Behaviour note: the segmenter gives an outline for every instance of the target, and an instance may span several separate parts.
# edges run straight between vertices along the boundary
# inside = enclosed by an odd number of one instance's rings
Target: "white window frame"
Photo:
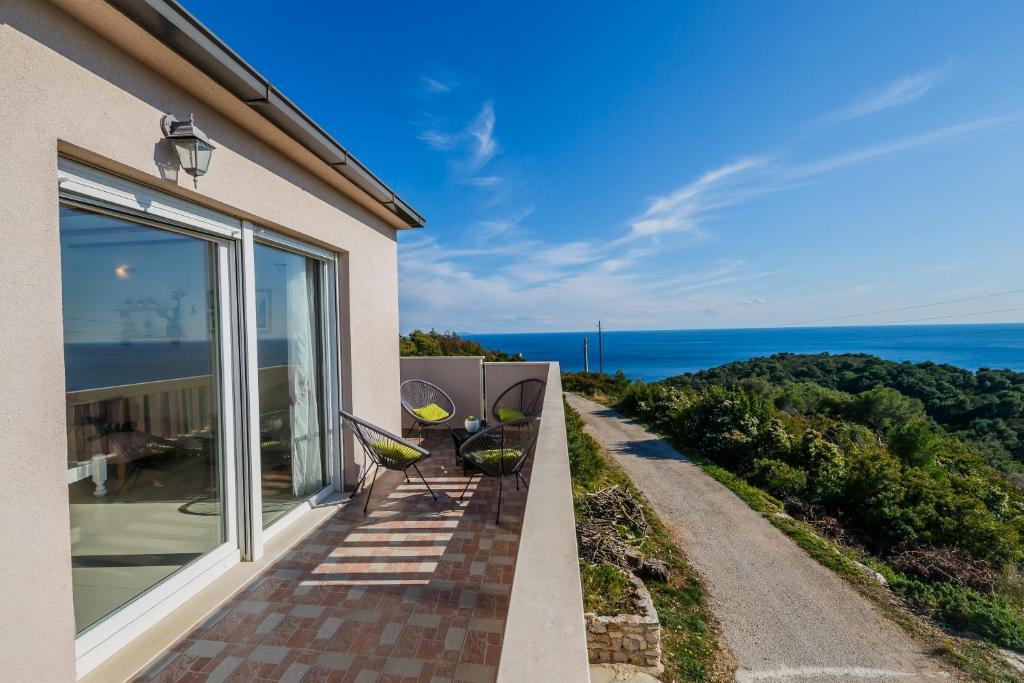
[[[83,676],[214,581],[240,560],[238,437],[239,423],[238,399],[241,355],[238,350],[239,324],[232,284],[236,280],[237,256],[242,229],[241,221],[62,157],[58,161],[59,198],[62,203],[96,209],[173,231],[177,228],[216,245],[219,328],[219,361],[218,366],[220,401],[224,428],[221,432],[221,470],[224,505],[223,524],[225,539],[221,544],[115,610],[75,638],[77,677]]]
[[[322,410],[325,439],[326,485],[264,529],[262,522],[261,460],[258,419],[249,419],[247,434],[248,448],[247,469],[250,483],[245,508],[247,517],[246,532],[249,536],[244,556],[248,560],[256,560],[263,556],[265,543],[343,487],[339,410],[340,406],[340,374],[338,370],[338,334],[337,259],[334,253],[253,224],[243,220],[242,227],[242,273],[246,320],[255,321],[255,294],[254,247],[259,243],[315,259],[320,265],[320,316],[323,363],[322,374],[325,401]],[[247,414],[254,417],[260,415],[258,379],[255,375],[258,367],[255,325],[246,325],[244,351],[246,355],[245,366],[253,369],[246,383]]]
[[[58,157],[59,202],[120,216],[145,224],[206,239],[216,244],[220,334],[220,390],[224,424],[222,442],[225,542],[104,617],[75,638],[77,676],[81,678],[207,586],[240,561],[252,561],[262,557],[265,543],[343,487],[339,409],[341,404],[339,333],[338,260],[334,253],[67,158]],[[259,242],[315,258],[321,264],[320,291],[323,358],[325,448],[328,484],[265,529],[262,524],[259,436],[259,416],[258,371],[255,322],[254,244]]]

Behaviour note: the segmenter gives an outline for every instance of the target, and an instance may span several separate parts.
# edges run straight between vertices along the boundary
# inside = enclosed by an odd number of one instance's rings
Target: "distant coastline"
[[[652,381],[687,372],[699,371],[734,361],[785,352],[800,353],[865,353],[896,361],[944,363],[971,370],[982,368],[1024,370],[1024,323],[903,325],[634,331],[605,331],[604,336],[604,370],[610,373],[620,369],[630,378]],[[564,371],[581,371],[583,367],[583,338],[590,339],[590,371],[598,370],[597,334],[596,330],[583,332],[477,334],[459,333],[465,338],[474,340],[491,349],[524,354],[527,360],[556,360]]]

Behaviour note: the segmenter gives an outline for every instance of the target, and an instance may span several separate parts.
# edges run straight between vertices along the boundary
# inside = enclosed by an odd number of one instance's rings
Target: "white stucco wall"
[[[366,419],[397,430],[400,424],[397,388],[399,383],[396,219],[352,191],[350,184],[162,45],[100,0],[77,0],[52,4],[38,0],[0,0],[0,258],[0,387],[0,423],[5,493],[0,498],[0,669],[5,680],[74,681],[74,623],[72,607],[66,456],[57,175],[59,152],[339,252],[343,402]],[[166,111],[181,117],[192,113],[217,146],[209,172],[193,191],[190,177],[162,180],[158,164],[168,154],[158,122]],[[103,36],[80,22],[91,23]]]

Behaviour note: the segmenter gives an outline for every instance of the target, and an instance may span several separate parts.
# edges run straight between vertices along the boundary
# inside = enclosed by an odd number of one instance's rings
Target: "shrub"
[[[682,390],[662,384],[648,384],[638,382],[629,386],[622,392],[616,406],[627,413],[635,415],[660,432],[676,437],[686,412],[692,404],[691,396]]]
[[[974,633],[989,640],[997,645],[1017,650],[1024,650],[1024,624],[1019,607],[998,596],[985,594],[976,590],[947,583],[927,583],[918,579],[899,574],[889,584],[917,609],[944,625],[957,630]]]
[[[764,395],[713,387],[700,393],[684,415],[684,439],[723,466],[744,473],[749,471],[753,460],[758,457],[771,457],[786,459],[790,446],[788,434],[775,415],[775,409]]]
[[[926,419],[917,418],[898,424],[891,429],[888,436],[888,443],[890,450],[906,464],[919,467],[928,466],[934,463],[943,445],[941,436],[937,432],[935,425]]]
[[[753,461],[753,471],[751,480],[775,496],[783,499],[791,497],[801,498],[806,496],[808,483],[807,473],[803,470],[778,460],[762,458]]]
[[[502,361],[523,361],[522,355],[512,355],[499,351],[495,351],[487,349],[477,342],[462,338],[454,332],[441,333],[434,330],[427,332],[419,330],[414,330],[407,336],[399,336],[400,356],[482,356],[487,362]]]
[[[583,419],[566,404],[565,413],[569,462],[570,470],[574,485],[586,488],[601,476],[605,467],[604,461],[600,453],[598,444],[592,437],[583,431]]]
[[[808,486],[813,499],[822,503],[834,503],[842,497],[847,475],[845,458],[842,451],[834,444],[824,439],[820,433],[809,429],[804,435],[801,444],[801,462],[808,472]]]
[[[617,402],[622,395],[630,386],[630,381],[620,369],[613,375],[589,372],[567,373],[562,373],[562,384],[564,390],[591,398],[600,399],[609,399],[613,402]]]

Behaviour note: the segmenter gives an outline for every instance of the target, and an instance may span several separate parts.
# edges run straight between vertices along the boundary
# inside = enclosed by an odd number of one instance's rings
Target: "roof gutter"
[[[399,218],[410,228],[423,227],[425,219],[323,129],[175,0],[105,0],[110,4],[243,101]]]

